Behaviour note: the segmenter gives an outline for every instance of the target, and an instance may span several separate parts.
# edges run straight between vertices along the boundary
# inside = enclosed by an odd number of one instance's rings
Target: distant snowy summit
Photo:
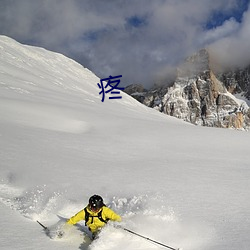
[[[210,54],[206,49],[202,49],[197,53],[189,57],[185,61],[177,70],[176,78],[172,84],[156,86],[149,90],[145,90],[139,85],[130,85],[124,91],[129,94],[142,103],[148,106],[156,109],[164,113],[181,119],[194,124],[212,127],[232,128],[241,129],[250,129],[250,109],[247,103],[250,103],[250,66],[244,69],[230,70],[220,72],[214,68],[210,58]]]

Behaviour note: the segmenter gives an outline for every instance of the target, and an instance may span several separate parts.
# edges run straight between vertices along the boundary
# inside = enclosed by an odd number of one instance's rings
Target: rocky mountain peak
[[[250,127],[250,111],[249,107],[245,101],[237,98],[232,94],[236,93],[249,93],[244,89],[250,86],[250,72],[245,70],[238,72],[229,72],[221,74],[215,74],[212,68],[210,57],[208,50],[203,49],[188,58],[177,68],[177,77],[171,86],[163,86],[152,89],[148,91],[144,90],[138,94],[130,93],[134,98],[148,106],[156,109],[168,115],[174,116],[197,125],[228,128],[247,129]]]
[[[206,49],[202,49],[190,57],[189,57],[178,67],[177,72],[177,77],[193,77],[197,75],[207,74],[206,73],[209,69],[210,71],[210,65],[209,54],[207,50]]]

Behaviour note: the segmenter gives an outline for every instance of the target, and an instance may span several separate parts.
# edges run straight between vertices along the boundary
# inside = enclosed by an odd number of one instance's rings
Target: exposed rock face
[[[179,118],[197,125],[229,128],[246,129],[250,127],[250,110],[245,101],[237,99],[232,93],[243,92],[244,89],[249,87],[249,71],[242,71],[225,73],[220,75],[220,81],[211,69],[209,63],[209,54],[207,50],[201,50],[196,54],[188,58],[181,67],[177,70],[177,78],[171,87],[154,88],[149,91],[141,91],[138,99],[138,91],[136,99],[148,106],[156,109],[169,115]],[[248,91],[245,90],[245,96],[248,96],[250,92],[248,88]]]
[[[248,68],[243,69],[231,70],[218,75],[218,79],[224,83],[229,92],[234,94],[241,93],[249,100],[250,100],[250,66],[246,67]]]
[[[138,101],[143,103],[144,99],[145,99],[144,95],[145,95],[147,91],[148,90],[144,89],[143,85],[139,84],[133,84],[131,85],[130,85],[125,88],[125,92],[130,95],[134,97]]]

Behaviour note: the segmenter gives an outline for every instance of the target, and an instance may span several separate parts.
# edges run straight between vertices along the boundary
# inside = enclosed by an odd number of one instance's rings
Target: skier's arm
[[[80,211],[69,219],[67,222],[67,224],[73,225],[80,221],[80,220],[84,220],[85,216],[85,212],[84,209]]]
[[[122,219],[121,216],[117,214],[112,210],[106,207],[105,208],[105,216],[108,220],[109,219],[113,221],[118,221],[119,223]]]

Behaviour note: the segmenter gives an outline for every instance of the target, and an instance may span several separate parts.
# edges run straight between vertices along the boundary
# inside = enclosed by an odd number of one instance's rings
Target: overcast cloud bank
[[[212,0],[208,1],[204,0],[199,1],[193,0],[178,1],[168,0],[158,0],[154,1],[144,0],[123,1],[119,0],[114,1],[110,0],[103,1],[99,0],[75,0],[71,1],[63,0],[31,1],[33,0],[13,1],[1,0],[0,5],[0,34],[7,35],[21,42],[39,46],[62,53],[78,61],[101,77],[106,77],[110,75],[123,75],[123,81],[125,85],[132,83],[141,83],[148,86],[155,82],[165,80],[167,73],[185,58],[200,49],[209,46],[222,63],[239,63],[244,65],[250,62],[248,52],[250,48],[249,42],[250,34],[250,13],[248,0]]]

